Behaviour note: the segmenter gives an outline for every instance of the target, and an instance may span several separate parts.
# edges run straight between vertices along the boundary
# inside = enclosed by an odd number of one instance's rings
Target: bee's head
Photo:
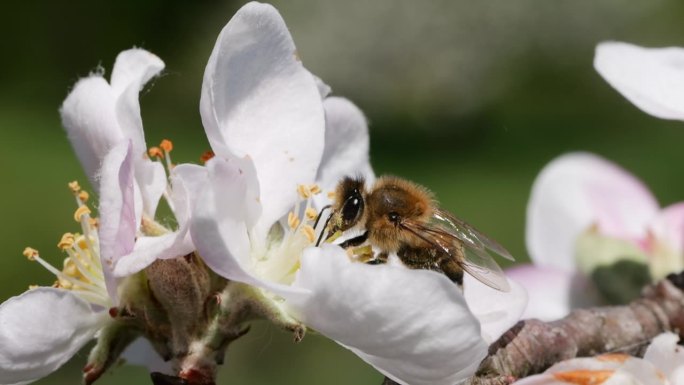
[[[363,178],[357,178],[345,177],[338,185],[335,192],[335,197],[333,205],[333,215],[330,226],[331,233],[338,231],[344,231],[353,227],[360,223],[365,211],[364,195],[365,181]]]

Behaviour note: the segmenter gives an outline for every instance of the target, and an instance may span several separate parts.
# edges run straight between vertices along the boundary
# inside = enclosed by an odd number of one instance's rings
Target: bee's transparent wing
[[[463,241],[466,246],[481,249],[486,249],[507,260],[514,261],[514,259],[508,251],[497,242],[491,239],[467,223],[457,218],[447,211],[440,209],[436,209],[433,213],[430,224],[436,227],[452,233],[458,238]]]
[[[416,236],[453,257],[464,271],[483,283],[495,289],[506,292],[511,289],[504,273],[494,259],[495,255],[507,256],[507,258],[512,259],[509,253],[502,247],[462,221],[441,210],[434,213],[433,218],[428,224],[407,220],[402,221],[402,226]],[[489,246],[494,245],[496,249]]]

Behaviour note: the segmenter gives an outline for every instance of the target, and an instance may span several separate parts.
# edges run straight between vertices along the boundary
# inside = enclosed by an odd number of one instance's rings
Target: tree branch
[[[546,323],[536,319],[520,321],[490,346],[488,356],[482,362],[475,376],[466,382],[466,385],[509,385],[517,379],[541,372],[557,362],[576,357],[596,355],[609,352],[621,352],[639,356],[654,337],[666,331],[676,332],[684,339],[684,272],[676,275],[672,274],[664,280],[644,288],[641,297],[624,306],[610,306],[585,309],[576,309],[563,319]],[[395,385],[398,383],[386,378],[382,385]]]

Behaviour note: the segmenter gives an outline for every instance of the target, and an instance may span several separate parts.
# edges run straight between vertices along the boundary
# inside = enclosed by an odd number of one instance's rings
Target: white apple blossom
[[[590,358],[577,358],[563,361],[554,365],[543,373],[522,379],[513,383],[519,385],[582,385],[586,384],[599,385],[679,385],[684,383],[684,348],[677,344],[679,337],[672,333],[663,333],[655,338],[648,347],[643,359],[623,354],[606,354]]]
[[[599,303],[599,296],[588,276],[598,267],[607,267],[619,261],[629,261],[647,266],[653,279],[661,279],[669,273],[684,270],[684,203],[677,203],[662,209],[646,186],[634,176],[618,166],[598,156],[587,153],[571,153],[559,157],[548,164],[535,180],[527,209],[526,237],[528,250],[534,266],[522,266],[507,270],[508,275],[524,284],[530,297],[529,305],[524,316],[550,320],[562,317],[573,307]]]
[[[361,174],[370,179],[374,176],[368,163],[368,140],[366,122],[360,111],[345,99],[327,96],[327,88],[302,66],[287,28],[277,11],[269,5],[249,3],[238,11],[221,33],[206,68],[202,90],[201,113],[206,132],[216,156],[208,162],[205,169],[185,167],[183,171],[205,186],[193,207],[191,232],[199,253],[212,270],[233,281],[243,282],[257,287],[262,307],[272,309],[271,319],[295,330],[301,322],[347,347],[387,376],[403,384],[453,384],[472,375],[486,353],[486,344],[480,335],[480,323],[472,314],[463,296],[447,278],[434,272],[409,270],[402,266],[389,265],[373,266],[352,262],[343,249],[333,245],[313,247],[320,228],[314,229],[314,220],[323,198],[316,197],[320,190],[329,190],[345,175]],[[509,300],[493,301],[486,311],[489,338],[495,338],[516,321],[524,303],[524,295],[515,289]]]

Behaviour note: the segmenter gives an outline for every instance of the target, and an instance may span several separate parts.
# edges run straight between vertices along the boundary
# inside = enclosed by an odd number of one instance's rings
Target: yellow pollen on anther
[[[314,220],[318,216],[318,212],[314,209],[309,207],[309,208],[306,209],[305,212],[306,217],[310,220]]]
[[[40,286],[36,285],[29,285],[29,290],[33,290],[38,288]]]
[[[34,249],[30,247],[26,247],[23,252],[23,255],[26,257],[31,261],[35,261],[35,257],[39,254],[38,250]]]
[[[316,195],[320,193],[321,193],[322,190],[320,188],[317,184],[313,184],[309,186],[309,189],[312,194]]]
[[[335,192],[333,191],[331,191],[327,193],[327,197],[332,200],[333,199],[335,198]]]
[[[623,363],[633,356],[631,356],[623,353],[608,353],[610,354],[605,354],[597,356],[596,359],[600,361]]]
[[[159,147],[166,152],[171,152],[173,149],[173,144],[170,140],[164,139],[163,139],[160,144]]]
[[[303,185],[298,185],[297,187],[297,191],[301,198],[306,199],[310,198],[311,197],[311,193],[310,189],[307,186]]]
[[[96,228],[99,226],[99,219],[97,218],[89,218],[89,222],[88,220],[90,226]]]
[[[295,229],[299,224],[300,222],[299,218],[297,218],[293,212],[289,212],[288,215],[288,224],[291,229]]]
[[[148,149],[148,153],[150,157],[155,158],[163,158],[164,156],[163,152],[162,151],[159,147],[152,147]]]
[[[70,233],[65,233],[62,237],[60,241],[57,246],[61,249],[64,250],[73,247],[75,241],[75,237],[74,234]]]
[[[81,206],[75,211],[74,216],[74,218],[76,222],[80,222],[83,215],[86,215],[91,213],[90,209],[86,206]]]
[[[214,152],[210,150],[205,152],[200,156],[200,160],[202,163],[206,163],[207,162],[215,156]]]
[[[311,244],[312,243],[313,243],[315,239],[315,231],[313,227],[309,225],[306,225],[302,227],[302,231],[305,235]]]
[[[78,193],[81,189],[80,185],[79,185],[78,181],[73,181],[68,183],[69,189],[74,193]]]
[[[78,197],[80,200],[80,201],[84,203],[88,201],[89,197],[89,193],[87,191],[83,190],[78,193]]]
[[[614,374],[614,370],[579,370],[575,371],[569,371],[552,373],[554,377],[559,380],[570,384],[581,385],[598,385],[602,384],[610,378]]]

